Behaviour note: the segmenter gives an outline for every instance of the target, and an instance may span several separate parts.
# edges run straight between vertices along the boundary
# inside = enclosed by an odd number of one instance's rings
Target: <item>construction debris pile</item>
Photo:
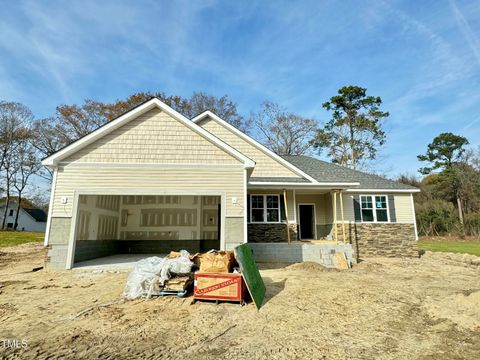
[[[138,261],[129,276],[123,294],[124,299],[133,299],[141,297],[149,298],[166,286],[167,288],[172,287],[178,288],[180,284],[184,291],[189,279],[193,279],[192,268],[195,264],[191,260],[190,254],[183,249],[178,256],[172,258],[150,257]]]
[[[212,250],[207,253],[190,255],[187,251],[183,250],[179,252],[171,252],[166,258],[158,257],[149,257],[138,261],[129,276],[123,294],[124,299],[149,298],[152,296],[176,295],[181,297],[185,296],[194,279],[194,272],[198,270],[198,273],[228,273],[232,271],[235,263],[233,252],[229,251],[216,251]],[[240,273],[237,267],[236,274]]]

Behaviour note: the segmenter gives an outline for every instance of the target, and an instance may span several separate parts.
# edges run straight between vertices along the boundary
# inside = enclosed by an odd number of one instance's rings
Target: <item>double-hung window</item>
[[[250,221],[253,223],[276,223],[280,222],[280,199],[279,195],[251,195],[250,200]]]
[[[363,195],[360,197],[361,207],[361,214],[363,222],[389,222],[388,205],[387,196],[383,195]]]

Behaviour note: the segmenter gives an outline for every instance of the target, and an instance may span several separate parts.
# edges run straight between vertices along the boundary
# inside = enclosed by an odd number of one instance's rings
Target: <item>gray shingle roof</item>
[[[306,179],[302,178],[294,177],[250,177],[249,181],[254,182],[281,182],[302,183],[309,183],[310,181]]]
[[[42,209],[28,208],[23,208],[25,211],[37,221],[42,222],[46,222],[47,220],[47,215]]]
[[[417,188],[404,184],[383,178],[379,176],[347,168],[310,157],[301,155],[303,156],[281,156],[286,160],[315,179],[320,182],[359,182],[361,186],[355,186],[355,188],[364,189],[387,189],[398,190],[402,189],[407,190],[414,190]]]

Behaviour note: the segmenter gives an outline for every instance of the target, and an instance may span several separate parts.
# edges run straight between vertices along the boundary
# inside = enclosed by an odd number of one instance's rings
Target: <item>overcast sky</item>
[[[150,90],[188,96],[194,91],[203,91],[216,95],[228,94],[238,105],[240,112],[247,115],[265,100],[275,101],[296,113],[323,121],[329,118],[320,106],[342,86],[351,84],[366,87],[370,94],[381,96],[384,101],[383,109],[392,113],[387,123],[388,141],[383,153],[385,160],[382,166],[391,177],[403,172],[415,173],[420,166],[416,158],[437,133],[448,131],[467,136],[474,146],[480,144],[480,1],[474,1],[268,1],[101,1],[3,1],[0,23],[0,99],[18,101],[28,105],[38,118],[53,114],[58,104],[81,103],[86,97],[107,102],[136,92]]]

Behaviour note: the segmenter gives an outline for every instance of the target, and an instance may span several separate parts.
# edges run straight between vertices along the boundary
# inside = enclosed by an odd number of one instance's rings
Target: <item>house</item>
[[[45,232],[46,228],[47,218],[47,214],[42,209],[34,208],[28,208],[20,207],[18,219],[18,223],[17,230],[22,231],[41,232]],[[14,230],[15,219],[17,210],[17,202],[11,200],[8,205],[6,216],[6,222],[5,220],[7,230]],[[5,205],[0,206],[0,224],[3,224],[3,219],[5,211]]]
[[[155,98],[142,104],[43,160],[43,164],[54,170],[45,244],[48,248],[48,261],[51,268],[71,268],[81,261],[119,253],[140,254],[164,254],[172,250],[185,249],[192,252],[208,250],[212,248],[231,249],[240,244],[249,242],[257,260],[301,261],[312,260],[329,264],[331,252],[340,251],[357,258],[375,255],[398,256],[413,256],[416,248],[416,229],[412,194],[418,189],[373,175],[351,170],[305,156],[279,156],[208,111],[190,120]]]

